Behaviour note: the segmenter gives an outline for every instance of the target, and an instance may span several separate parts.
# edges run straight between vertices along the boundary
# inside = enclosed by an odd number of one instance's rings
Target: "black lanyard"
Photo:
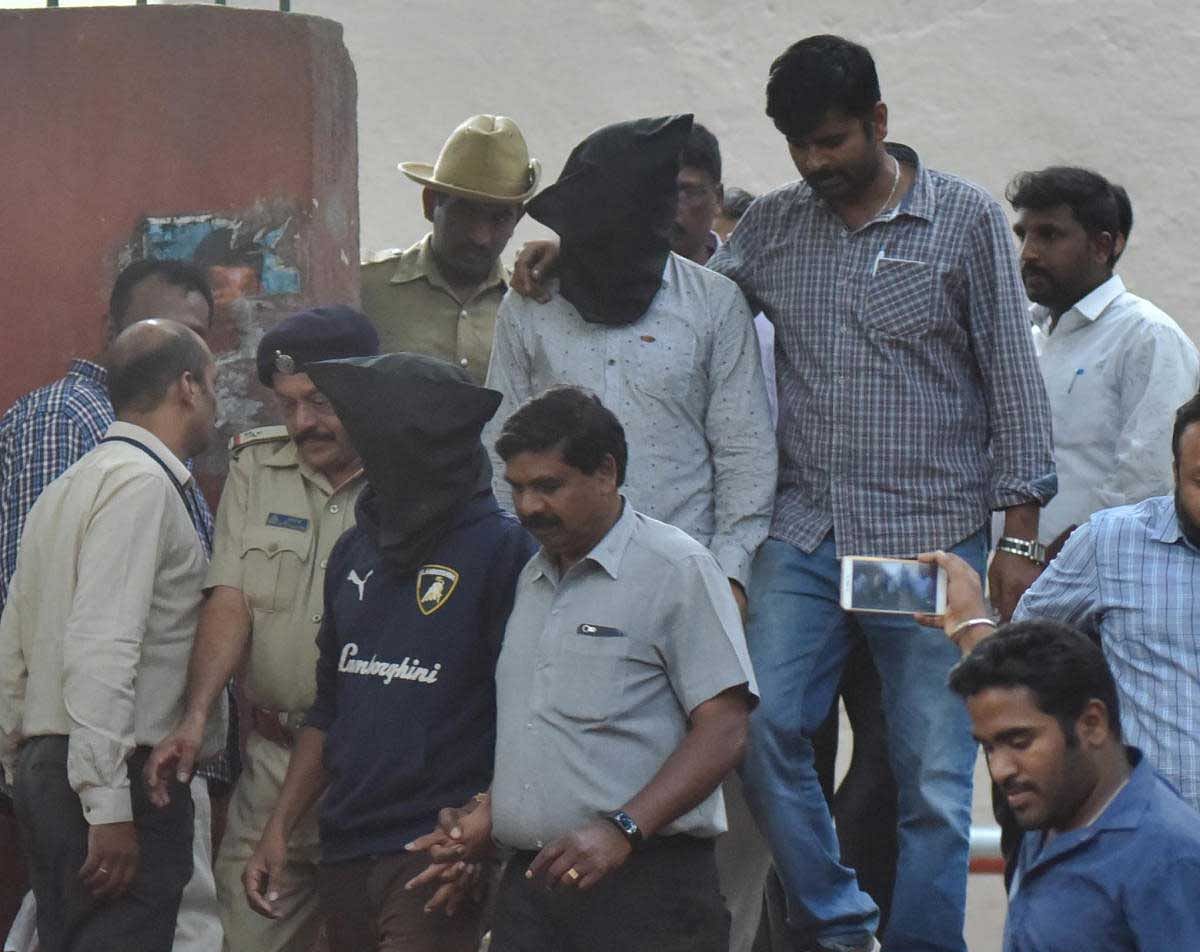
[[[101,443],[121,442],[137,447],[158,463],[175,487],[206,550],[211,551],[212,542],[205,524],[196,506],[190,496],[166,462],[148,446],[134,438],[122,436],[107,436],[100,440]]]

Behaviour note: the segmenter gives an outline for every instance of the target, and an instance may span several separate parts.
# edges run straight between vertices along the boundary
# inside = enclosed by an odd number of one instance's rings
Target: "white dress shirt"
[[[187,668],[201,602],[207,559],[182,496],[164,468],[140,448],[123,442],[100,443],[47,487],[29,513],[8,600],[0,620],[0,728],[4,765],[11,776],[17,743],[24,738],[43,735],[69,736],[67,776],[91,825],[132,820],[126,760],[135,747],[157,744],[182,716]],[[182,487],[192,478],[188,469],[153,433],[129,423],[115,422],[105,435],[136,439],[154,452]],[[210,719],[203,752],[216,751],[224,734],[224,712]]]
[[[504,395],[500,408],[484,430],[483,439],[493,457],[495,494],[503,507],[512,511],[512,498],[494,445],[506,420],[525,401],[553,385],[573,385],[593,390],[624,426],[630,455],[623,492],[638,511],[683,530],[712,551],[728,577],[746,586],[752,557],[767,535],[776,483],[777,451],[753,317],[742,293],[732,281],[673,252],[665,265],[662,286],[645,314],[631,325],[613,326],[586,322],[554,286],[550,302],[542,304],[509,291],[501,304],[486,385]]]
[[[1171,436],[1175,410],[1200,389],[1200,357],[1195,346],[1169,316],[1147,301],[1128,292],[1119,276],[1113,275],[1063,314],[1050,334],[1050,314],[1045,307],[1033,306],[1034,335],[1041,371],[1052,408],[1054,455],[1060,489],[1041,512],[1039,536],[1047,544],[1069,526],[1082,524],[1097,510],[1134,503],[1173,491]]]

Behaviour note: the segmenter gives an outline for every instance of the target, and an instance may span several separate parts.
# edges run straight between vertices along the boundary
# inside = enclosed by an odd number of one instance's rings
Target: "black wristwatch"
[[[604,818],[614,825],[629,843],[633,851],[638,851],[644,844],[644,838],[641,830],[631,816],[622,810],[618,810],[604,815]]]

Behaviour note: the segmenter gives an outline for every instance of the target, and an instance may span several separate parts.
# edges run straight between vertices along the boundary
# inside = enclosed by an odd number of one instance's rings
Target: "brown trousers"
[[[425,854],[398,853],[334,863],[321,863],[317,876],[318,895],[322,911],[326,918],[331,949],[358,952],[475,952],[479,945],[482,905],[474,904],[460,908],[452,919],[441,912],[425,913],[424,906],[435,890],[431,886],[406,892],[405,883],[427,867],[429,860]]]

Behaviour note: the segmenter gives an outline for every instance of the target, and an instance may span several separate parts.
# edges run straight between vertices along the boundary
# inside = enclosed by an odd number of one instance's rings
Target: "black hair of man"
[[[680,157],[680,166],[695,168],[707,173],[715,184],[721,184],[722,162],[718,140],[713,133],[700,123],[693,122],[692,128]]]
[[[208,306],[210,322],[215,308],[213,292],[204,271],[193,263],[177,260],[148,258],[133,263],[121,271],[114,283],[109,302],[108,314],[113,326],[120,330],[124,325],[124,316],[129,307],[134,289],[145,280],[152,277],[157,277],[170,286],[179,288],[185,292],[196,292],[202,295]]]
[[[1068,626],[1049,621],[1035,620],[1006,625],[984,640],[952,669],[949,676],[949,687],[966,700],[990,688],[1027,688],[1033,695],[1040,710],[1058,721],[1065,735],[1068,747],[1076,745],[1075,724],[1089,702],[1097,699],[1105,705],[1109,726],[1116,740],[1121,738],[1119,703],[1115,682],[1099,646],[1084,634]]]
[[[190,329],[169,321],[144,321],[132,325],[120,334],[111,348],[108,372],[108,390],[115,413],[119,417],[126,413],[148,413],[160,406],[172,386],[186,371],[201,382],[213,358],[201,339]]]
[[[1013,179],[1006,190],[1006,197],[1015,210],[1044,211],[1065,204],[1089,236],[1094,238],[1106,232],[1113,237],[1113,251],[1110,255],[1108,264],[1111,269],[1120,256],[1116,241],[1118,234],[1128,239],[1132,226],[1132,208],[1125,189],[1111,183],[1100,174],[1086,168],[1065,166],[1053,166],[1037,171],[1022,172]]]
[[[874,107],[882,99],[874,59],[864,46],[835,35],[818,35],[805,38],[793,44],[771,64],[767,86],[767,114],[781,133],[791,141],[801,140],[832,114],[870,120]]]
[[[1179,449],[1183,433],[1189,427],[1200,422],[1200,393],[1191,398],[1177,409],[1174,422],[1172,436],[1172,448],[1174,464],[1177,468],[1179,464]]]
[[[735,221],[741,218],[755,198],[753,194],[739,187],[733,186],[726,187],[721,211],[723,215]]]
[[[496,443],[496,451],[505,462],[524,452],[538,453],[558,449],[566,463],[588,475],[596,471],[610,454],[616,463],[618,487],[624,482],[628,456],[627,444],[623,427],[614,414],[604,406],[596,395],[576,387],[560,386],[551,388],[523,404],[506,422]]]

